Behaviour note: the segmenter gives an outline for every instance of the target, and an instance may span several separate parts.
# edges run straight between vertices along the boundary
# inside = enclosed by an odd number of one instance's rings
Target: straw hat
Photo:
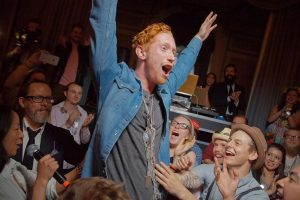
[[[231,130],[230,128],[225,128],[220,132],[215,132],[212,137],[212,142],[213,142],[217,139],[223,140],[227,142],[229,141],[230,134]]]

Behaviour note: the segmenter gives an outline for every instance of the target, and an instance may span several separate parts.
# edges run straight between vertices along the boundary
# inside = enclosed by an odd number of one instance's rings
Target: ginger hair
[[[139,45],[143,46],[148,44],[157,34],[162,33],[168,33],[172,34],[171,29],[171,27],[164,23],[155,23],[150,25],[149,25],[143,30],[133,37],[132,42],[132,49],[134,49]]]

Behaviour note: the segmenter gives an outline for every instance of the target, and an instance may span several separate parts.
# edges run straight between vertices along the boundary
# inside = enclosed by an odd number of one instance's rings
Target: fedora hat
[[[252,127],[244,124],[235,124],[232,126],[231,135],[237,131],[241,130],[242,131],[249,135],[255,144],[258,155],[258,158],[254,161],[252,165],[252,169],[258,169],[262,167],[264,163],[265,159],[265,153],[267,149],[267,144],[264,136],[260,129],[256,127]]]
[[[212,137],[212,142],[213,142],[217,139],[223,140],[227,142],[229,141],[230,134],[231,130],[230,128],[225,128],[220,132],[215,132]]]

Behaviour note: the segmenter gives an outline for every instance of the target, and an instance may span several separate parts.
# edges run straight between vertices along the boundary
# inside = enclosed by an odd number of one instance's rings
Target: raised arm
[[[214,30],[217,26],[217,24],[212,25],[215,21],[217,17],[217,15],[212,12],[209,13],[211,14],[209,14],[201,25],[201,26],[197,34],[196,33],[196,37],[198,37],[202,42],[207,39],[207,38],[213,29]]]
[[[168,80],[170,87],[172,93],[175,93],[184,82],[187,76],[193,67],[196,61],[197,57],[202,45],[202,43],[217,26],[216,24],[213,25],[217,17],[217,15],[212,12],[206,17],[206,18],[203,22],[198,32],[185,49],[183,50],[178,59],[172,73],[170,74],[169,81]]]
[[[32,200],[42,200],[46,199],[46,195],[47,185],[49,181],[52,177],[54,173],[58,168],[59,167],[57,161],[49,155],[47,155],[45,156],[39,160],[37,173],[37,177],[33,188],[32,196]]]
[[[175,174],[168,166],[163,163],[160,163],[160,165],[158,164],[155,165],[155,169],[156,179],[169,193],[177,197],[178,199],[183,200],[196,200],[196,199],[193,195],[180,181],[175,175]]]
[[[4,87],[8,89],[12,89],[18,85],[21,84],[24,79],[30,71],[42,63],[39,59],[41,52],[47,52],[45,51],[38,51],[34,53],[30,56],[30,57],[26,59],[26,61],[19,65],[7,78],[4,83]]]
[[[278,106],[277,105],[273,107],[269,115],[267,121],[269,122],[267,123],[272,123],[280,117],[282,113],[282,111],[278,109]]]
[[[117,64],[117,54],[116,47],[117,43],[116,36],[116,20],[115,22],[116,14],[117,0],[94,0],[91,12],[90,18],[90,22],[94,32],[92,36],[91,48],[92,52],[92,63],[96,77],[98,81],[98,85],[99,83],[105,80],[100,80],[100,73],[106,70],[113,71],[110,73],[113,73],[116,67],[113,66]],[[107,76],[102,76],[101,78],[107,78]]]

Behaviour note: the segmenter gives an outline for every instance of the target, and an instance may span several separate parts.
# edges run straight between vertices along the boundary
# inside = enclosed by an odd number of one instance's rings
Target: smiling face
[[[299,151],[300,147],[300,131],[295,129],[288,129],[284,134],[284,145],[286,149],[287,153],[297,153]]]
[[[289,104],[295,104],[298,100],[298,92],[296,90],[295,88],[295,90],[291,90],[287,93],[286,98],[286,103]]]
[[[225,157],[228,166],[235,167],[245,166],[251,168],[251,161],[256,160],[258,157],[257,151],[253,150],[253,142],[250,136],[246,133],[243,131],[239,130],[235,132],[230,136],[230,141],[227,143],[225,153]]]
[[[300,165],[298,165],[292,170],[288,177],[281,179],[278,181],[277,182],[277,193],[282,199],[287,200],[298,200],[300,195]]]
[[[22,144],[23,134],[20,128],[20,123],[19,116],[14,112],[12,112],[12,120],[11,125],[7,133],[2,142],[3,142],[3,146],[6,152],[9,157],[15,156],[17,152],[17,150],[20,146]]]
[[[219,163],[223,163],[223,159],[225,154],[225,149],[227,142],[227,141],[219,139],[215,139],[213,143],[214,144],[213,151],[213,155],[217,158]]]
[[[67,90],[64,93],[66,97],[66,101],[67,101],[72,104],[75,105],[76,105],[80,102],[82,95],[82,88],[81,86],[74,83],[73,83],[69,85]]]
[[[224,78],[226,83],[230,85],[231,85],[235,82],[236,76],[236,70],[234,66],[227,66],[225,69],[224,74]]]
[[[264,165],[265,169],[266,168],[270,171],[275,171],[282,163],[283,157],[283,153],[278,149],[274,147],[270,147],[267,151],[266,153],[266,157]]]
[[[170,128],[170,147],[173,148],[177,147],[177,145],[179,145],[181,141],[190,139],[191,138],[190,134],[191,126],[190,122],[185,118],[180,116],[172,120]]]

